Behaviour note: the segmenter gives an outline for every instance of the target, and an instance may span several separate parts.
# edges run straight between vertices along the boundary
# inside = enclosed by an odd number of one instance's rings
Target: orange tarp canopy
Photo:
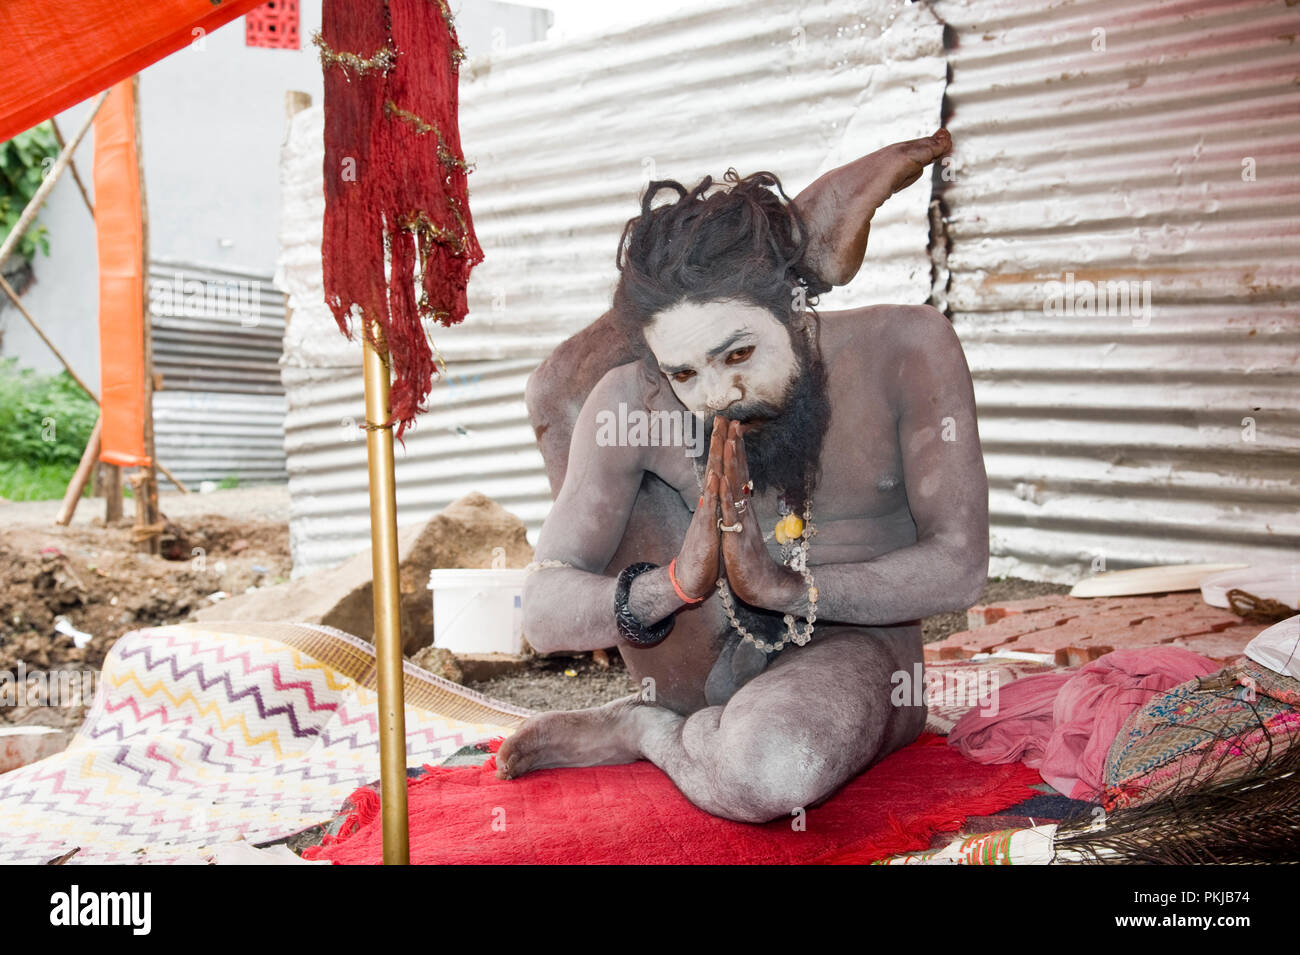
[[[265,2],[259,0],[69,0],[0,0],[0,123],[0,143],[131,76],[164,57]]]

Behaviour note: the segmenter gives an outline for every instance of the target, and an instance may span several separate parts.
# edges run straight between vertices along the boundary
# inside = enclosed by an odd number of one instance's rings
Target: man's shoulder
[[[603,459],[609,462],[618,461],[620,467],[645,467],[645,449],[637,442],[625,442],[618,438],[620,422],[627,422],[629,413],[635,414],[646,406],[642,381],[643,373],[638,367],[639,362],[629,362],[609,369],[597,382],[584,400],[579,419],[587,419],[591,424],[583,428],[584,440],[603,449],[618,448],[618,454],[604,450]]]
[[[603,405],[616,408],[619,402],[626,402],[628,409],[635,408],[653,410],[664,406],[663,379],[654,368],[652,358],[642,358],[612,367],[602,377],[591,391]]]
[[[619,401],[632,402],[639,400],[642,393],[640,362],[634,361],[612,367],[600,378],[588,396],[588,401],[595,400],[606,406],[616,407]]]
[[[939,311],[928,304],[914,305],[884,304],[824,313],[823,350],[832,354],[847,353],[862,356],[873,356],[890,364],[918,348],[942,347],[957,340],[950,321]]]

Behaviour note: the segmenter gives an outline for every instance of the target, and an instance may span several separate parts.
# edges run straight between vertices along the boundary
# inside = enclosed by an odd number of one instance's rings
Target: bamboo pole
[[[59,177],[71,162],[73,153],[90,127],[95,116],[109,93],[106,89],[95,101],[87,117],[73,138],[61,152],[50,172],[45,177],[8,236],[0,246],[0,266],[1,268],[35,218],[39,210],[54,187]]]
[[[68,361],[36,322],[33,316],[27,311],[16,292],[4,277],[0,274],[0,287],[36,333],[64,367],[77,385],[99,405],[98,399],[88,386],[76,372]]]
[[[378,350],[367,335],[363,335],[365,404],[372,552],[374,623],[378,678],[383,856],[384,864],[409,865],[409,832],[406,761],[402,639],[400,617],[393,434],[392,426],[383,426],[390,413],[390,375],[387,359],[387,346],[379,325],[368,322]]]
[[[141,223],[141,263],[143,364],[145,396],[142,423],[145,455],[149,463],[141,468],[142,474],[137,486],[141,493],[136,502],[136,530],[144,534],[138,545],[139,552],[157,555],[161,553],[161,542],[158,530],[161,526],[156,469],[152,401],[154,391],[151,322],[147,287],[149,271],[148,211],[143,163],[143,150],[139,95],[139,73],[131,79],[131,86]]]
[[[70,157],[68,164],[69,170],[82,196],[87,209],[93,218],[94,208],[87,189],[80,176],[74,160]],[[66,149],[66,144],[62,136],[55,117],[50,117],[50,124],[56,140],[61,150]]]
[[[76,471],[66,491],[59,513],[56,518],[55,524],[66,526],[70,522],[87,480],[92,472],[99,453],[101,441],[102,415],[96,422]]]
[[[106,503],[105,514],[106,525],[112,525],[121,520],[123,516],[122,475],[120,465],[106,465],[103,483],[104,495]]]

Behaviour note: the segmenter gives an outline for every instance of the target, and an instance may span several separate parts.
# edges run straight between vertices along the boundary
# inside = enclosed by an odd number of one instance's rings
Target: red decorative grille
[[[299,19],[298,0],[270,0],[270,2],[245,14],[246,28],[246,46],[285,49],[299,49]]]

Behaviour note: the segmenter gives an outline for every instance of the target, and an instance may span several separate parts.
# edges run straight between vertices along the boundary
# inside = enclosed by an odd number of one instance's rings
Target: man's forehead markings
[[[708,358],[714,358],[730,349],[737,343],[751,334],[751,330],[746,327],[735,332],[719,345],[711,349],[707,353]],[[675,374],[689,369],[690,365],[667,365],[660,363],[660,369],[664,374]]]

